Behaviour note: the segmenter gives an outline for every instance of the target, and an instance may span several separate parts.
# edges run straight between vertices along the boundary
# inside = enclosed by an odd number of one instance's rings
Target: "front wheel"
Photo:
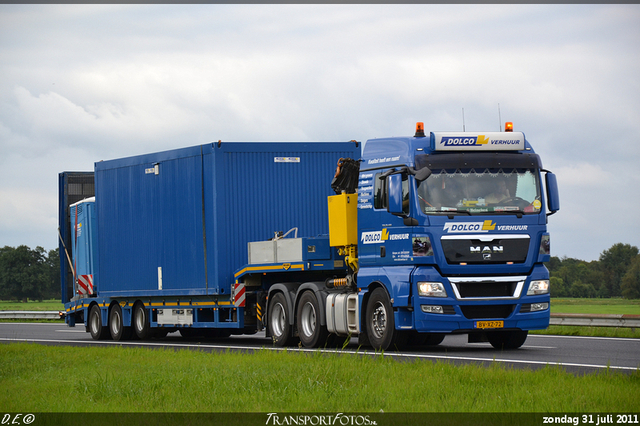
[[[287,300],[282,293],[277,293],[272,296],[269,303],[267,323],[269,332],[272,337],[275,346],[283,347],[290,345],[293,341],[291,330],[291,326],[289,322],[289,313]]]
[[[301,343],[306,347],[314,348],[323,345],[327,343],[328,331],[326,327],[321,325],[320,320],[320,305],[315,295],[312,291],[307,291],[302,294],[298,304],[297,315],[297,327]]]
[[[487,338],[489,342],[494,348],[499,349],[516,349],[522,346],[526,340],[528,335],[528,331],[518,330],[512,331],[499,331],[491,332],[487,333]]]
[[[366,319],[367,332],[371,346],[377,350],[386,350],[390,348],[400,349],[403,345],[406,334],[400,331],[395,329],[394,311],[387,293],[384,288],[377,288],[372,293],[367,304]]]

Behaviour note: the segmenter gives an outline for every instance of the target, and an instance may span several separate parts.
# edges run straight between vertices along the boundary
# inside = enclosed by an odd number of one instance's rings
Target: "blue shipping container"
[[[95,163],[96,201],[98,220],[98,246],[100,262],[94,278],[102,296],[149,296],[229,295],[233,281],[233,273],[248,262],[247,242],[268,240],[275,232],[298,228],[298,235],[309,237],[328,233],[328,218],[326,197],[333,194],[331,183],[338,160],[342,157],[360,158],[360,145],[351,141],[326,143],[233,143],[211,144]]]

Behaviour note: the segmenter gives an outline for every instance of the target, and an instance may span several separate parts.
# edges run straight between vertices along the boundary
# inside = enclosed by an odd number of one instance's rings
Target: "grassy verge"
[[[17,343],[0,345],[0,405],[6,412],[212,412],[339,412],[524,412],[637,412],[637,396],[640,392],[640,373],[623,374],[611,371],[577,377],[557,367],[547,367],[536,371],[511,369],[497,364],[488,368],[474,365],[456,366],[443,362],[400,362],[384,357],[367,357],[263,351],[252,354],[216,353],[182,350],[105,347],[76,348]]]
[[[29,301],[25,303],[17,301],[0,301],[0,310],[17,311],[21,310],[30,311],[60,311],[64,310],[64,305],[58,300],[47,300],[45,301]]]
[[[567,298],[566,298],[551,298],[551,309],[552,313],[567,313],[590,314],[623,314],[640,315],[640,300],[631,300],[618,298],[604,299]]]
[[[613,337],[620,338],[640,338],[640,329],[636,328],[608,327],[597,327],[575,326],[551,325],[545,330],[541,330],[531,331],[530,334],[558,335],[571,336]]]

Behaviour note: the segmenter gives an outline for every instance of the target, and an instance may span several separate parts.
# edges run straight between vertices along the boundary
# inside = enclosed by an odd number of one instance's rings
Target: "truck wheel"
[[[93,305],[90,311],[88,321],[88,327],[91,335],[94,340],[103,340],[109,338],[109,333],[108,328],[102,325],[102,319],[101,310],[99,306]]]
[[[148,312],[144,305],[140,302],[135,305],[133,313],[133,317],[134,327],[135,333],[139,339],[144,340],[151,338],[151,329],[149,319]]]
[[[323,345],[327,343],[328,331],[326,327],[320,324],[320,305],[315,295],[312,291],[307,291],[302,294],[298,304],[297,315],[297,328],[301,343],[306,347],[313,348]]]
[[[518,331],[501,331],[491,332],[487,333],[487,338],[489,342],[494,348],[499,349],[516,349],[522,346],[527,339],[528,331],[516,330]]]
[[[276,293],[271,299],[269,303],[268,315],[268,319],[267,321],[270,335],[272,336],[275,346],[283,347],[291,344],[293,340],[291,333],[291,327],[289,323],[288,316],[287,302],[285,296],[281,293]]]
[[[114,305],[110,312],[109,319],[109,329],[113,340],[116,341],[126,340],[130,338],[132,334],[132,327],[125,327],[123,323],[123,317],[122,310],[119,304],[114,304]]]
[[[367,332],[371,346],[377,350],[386,350],[390,348],[400,349],[406,339],[406,335],[395,329],[395,324],[393,308],[390,300],[384,288],[377,288],[372,293],[367,304],[366,319]]]

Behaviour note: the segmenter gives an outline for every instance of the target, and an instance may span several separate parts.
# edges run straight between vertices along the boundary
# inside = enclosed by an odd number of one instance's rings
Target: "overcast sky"
[[[640,245],[640,5],[96,5],[1,5],[0,10],[0,245],[57,248],[57,173],[69,170],[92,170],[95,161],[218,141],[344,141],[414,134],[416,120],[425,122],[425,131],[462,130],[462,108],[467,131],[498,131],[501,121],[513,121],[515,130],[524,132],[546,167],[558,175],[562,211],[549,218],[552,255],[596,261],[601,252],[619,242]]]

